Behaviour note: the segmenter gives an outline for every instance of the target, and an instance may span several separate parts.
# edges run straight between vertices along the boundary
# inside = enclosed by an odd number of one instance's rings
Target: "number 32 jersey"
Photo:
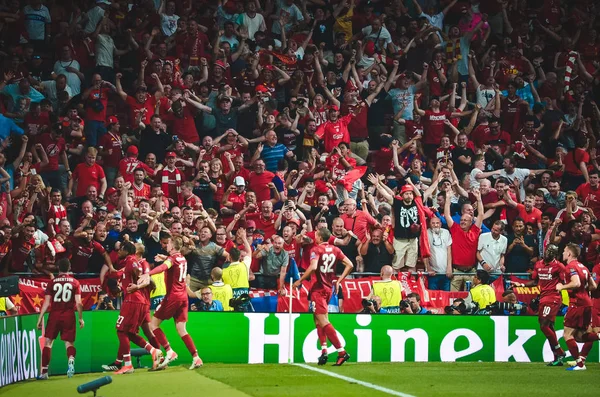
[[[315,272],[316,281],[313,285],[311,291],[322,290],[326,290],[330,291],[332,289],[333,281],[336,277],[335,271],[337,262],[342,260],[346,257],[338,247],[326,243],[322,243],[314,247],[311,252],[310,260],[318,259],[317,268]]]
[[[164,262],[168,268],[166,272],[165,283],[167,291],[166,298],[170,301],[187,301],[188,299],[186,284],[187,266],[187,261],[184,256],[179,253],[177,253],[168,257]]]
[[[55,278],[48,283],[45,294],[51,297],[51,313],[60,312],[74,312],[76,307],[75,298],[76,295],[81,295],[81,290],[79,281],[72,277],[71,275],[64,274]]]

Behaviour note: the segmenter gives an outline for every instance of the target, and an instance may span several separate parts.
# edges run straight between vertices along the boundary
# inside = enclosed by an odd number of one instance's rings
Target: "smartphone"
[[[173,141],[178,141],[178,137],[179,136],[175,135],[172,137]]]
[[[31,169],[31,175],[36,175],[37,173],[38,172],[34,169]]]

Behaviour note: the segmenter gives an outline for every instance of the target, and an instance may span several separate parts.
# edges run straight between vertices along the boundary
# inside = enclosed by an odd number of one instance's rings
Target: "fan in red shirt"
[[[600,173],[597,171],[590,171],[589,174],[589,183],[581,184],[576,190],[577,195],[579,199],[583,204],[583,207],[590,208],[593,212],[596,218],[600,217]]]
[[[121,73],[116,73],[116,89],[118,94],[129,107],[130,111],[129,115],[130,127],[132,129],[137,129],[139,120],[138,119],[140,112],[143,112],[141,122],[149,126],[151,118],[155,111],[156,103],[155,97],[148,94],[146,86],[142,85],[138,86],[135,91],[135,97],[130,96],[121,88],[121,80],[122,76]],[[160,91],[162,91],[162,83],[159,86]]]
[[[67,219],[67,212],[66,208],[62,204],[62,194],[60,190],[53,188],[50,193],[50,201],[49,206],[47,212],[47,220],[53,219],[54,227],[56,233],[59,233],[59,224],[62,219]]]
[[[339,108],[335,105],[329,106],[328,121],[320,125],[315,133],[316,137],[324,142],[324,150],[329,153],[342,142],[350,144],[350,135],[348,129],[348,125],[354,116],[355,115],[351,113],[343,117],[339,117]]]
[[[538,319],[542,333],[545,335],[554,354],[554,360],[548,366],[560,366],[565,356],[565,354],[559,343],[554,327],[556,316],[560,310],[562,303],[562,297],[556,286],[564,280],[564,276],[566,269],[564,265],[556,259],[559,253],[557,245],[549,244],[544,253],[544,259],[536,262],[532,276],[532,280],[525,283],[517,282],[511,282],[517,287],[530,287],[539,286],[540,290],[539,300]]]
[[[512,208],[516,208],[518,212],[518,216],[523,219],[525,224],[537,225],[537,229],[541,229],[541,224],[542,212],[538,209],[534,207],[535,201],[535,195],[529,194],[525,197],[524,204],[515,203],[509,195],[507,205]]]
[[[86,195],[87,190],[90,186],[94,186],[98,191],[99,196],[103,196],[107,188],[107,183],[105,174],[103,169],[100,165],[96,163],[97,151],[94,147],[88,147],[86,156],[85,157],[85,163],[78,164],[75,169],[72,176],[69,180],[67,195],[70,196],[73,194],[73,185],[74,181],[77,181],[77,188],[75,192],[75,197],[82,197]]]
[[[119,133],[120,127],[119,120],[114,116],[109,116],[107,123],[107,133],[100,138],[99,143],[99,151],[102,158],[102,162],[104,167],[112,170],[112,180],[109,180],[111,186],[116,176],[120,161],[123,157],[123,143]]]
[[[591,349],[592,343],[584,344],[581,354],[576,341],[587,342],[592,342],[600,340],[600,334],[596,333],[589,333],[588,329],[591,324],[592,318],[592,302],[587,288],[594,290],[597,286],[593,278],[586,267],[582,264],[577,259],[581,253],[581,249],[577,244],[568,243],[563,252],[563,261],[567,263],[565,275],[566,284],[558,283],[556,287],[557,291],[568,290],[569,294],[569,307],[564,319],[564,339],[576,365],[566,369],[573,371],[586,369],[585,364],[585,358],[589,352],[587,348]]]
[[[316,232],[315,237],[316,246],[311,250],[310,257],[310,265],[306,271],[299,280],[294,283],[294,287],[299,288],[304,280],[307,280],[314,272],[316,281],[313,285],[310,292],[310,297],[314,304],[314,316],[318,337],[322,348],[322,352],[318,362],[319,365],[325,365],[328,359],[327,354],[327,345],[326,340],[329,339],[339,353],[336,361],[335,366],[339,366],[346,362],[350,357],[340,342],[335,329],[328,320],[328,305],[333,291],[337,291],[337,287],[350,272],[353,267],[352,262],[344,255],[340,249],[328,243],[332,233],[326,228],[321,228]],[[341,276],[336,280],[335,268],[338,262],[342,262],[345,267]]]
[[[146,175],[143,168],[138,168],[133,172],[134,180],[131,186],[131,190],[133,190],[133,197],[135,205],[138,205],[141,200],[146,200],[150,199],[151,193],[151,186],[145,183],[144,182]]]
[[[275,225],[275,221],[277,217],[273,212],[273,206],[272,201],[268,200],[262,202],[261,207],[261,211],[258,213],[246,213],[246,220],[252,220],[256,222],[256,228],[263,231],[265,240],[270,238],[276,234]]]
[[[261,159],[259,159],[254,162],[254,167],[255,171],[250,173],[247,178],[248,182],[248,189],[255,192],[256,196],[257,202],[260,203],[264,201],[269,201],[271,197],[271,189],[270,185],[272,181],[275,176],[272,172],[265,170],[265,162]]]
[[[180,336],[193,358],[191,369],[199,368],[203,365],[193,341],[187,332],[186,327],[188,316],[188,300],[186,280],[187,272],[187,261],[181,252],[182,249],[189,250],[184,244],[182,237],[174,236],[167,239],[161,239],[161,244],[165,241],[163,248],[168,252],[169,256],[157,254],[154,261],[163,262],[148,273],[141,276],[139,283],[148,283],[150,275],[159,274],[165,272],[165,282],[167,293],[159,308],[155,312],[151,320],[151,329],[160,345],[166,349],[166,355],[163,361],[159,364],[158,368],[163,369],[171,362],[177,359],[178,355],[173,351],[164,333],[160,328],[162,321],[173,318],[177,329]]]
[[[138,168],[142,169],[150,176],[154,176],[156,172],[151,168],[143,162],[137,159],[139,152],[138,148],[135,146],[129,146],[127,149],[127,156],[119,162],[119,175],[124,177],[125,182],[134,183],[134,171]]]
[[[48,157],[48,163],[42,170],[42,172],[47,172],[58,171],[59,165],[59,157],[62,157],[63,163],[67,165],[67,160],[65,151],[66,145],[63,135],[63,128],[61,124],[55,124],[49,133],[45,133],[40,136],[38,141],[42,146]]]
[[[26,261],[30,256],[31,251],[35,249],[35,241],[34,236],[36,229],[33,223],[24,223],[16,227],[21,229],[16,233],[13,228],[13,236],[10,241],[9,248],[9,258],[7,258],[8,268],[9,272],[24,272],[28,270]]]
[[[124,292],[124,298],[116,325],[119,347],[118,357],[122,357],[123,365],[115,374],[122,374],[133,373],[134,369],[131,362],[130,341],[146,349],[152,356],[154,370],[162,357],[162,351],[153,347],[139,335],[139,328],[149,320],[149,294],[145,291],[151,283],[150,278],[146,285],[138,284],[139,276],[150,273],[149,263],[136,257],[136,246],[131,241],[124,241],[120,247],[118,253],[122,268],[122,278],[121,287]]]
[[[47,324],[44,335],[45,339],[44,347],[42,351],[41,374],[37,379],[48,379],[48,368],[51,357],[51,351],[54,340],[60,335],[62,340],[65,341],[66,349],[68,360],[68,367],[67,374],[70,379],[75,373],[74,364],[76,352],[74,345],[76,333],[76,327],[74,311],[77,310],[80,328],[84,328],[83,311],[80,283],[69,273],[70,269],[70,262],[66,257],[57,262],[59,270],[58,276],[51,280],[48,284],[45,293],[45,299],[40,312],[37,325],[38,329],[42,329],[45,314],[51,306],[51,311],[49,315]]]
[[[457,117],[468,115],[472,112],[455,112],[441,111],[440,108],[441,103],[438,97],[432,97],[430,101],[431,110],[423,110],[418,107],[418,102],[415,100],[415,112],[420,115],[424,133],[423,138],[423,144],[426,145],[426,155],[430,154],[429,158],[433,158],[436,156],[431,156],[432,152],[440,145],[442,137],[445,135],[445,121]]]

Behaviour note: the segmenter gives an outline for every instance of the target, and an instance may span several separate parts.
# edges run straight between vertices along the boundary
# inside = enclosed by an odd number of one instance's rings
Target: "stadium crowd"
[[[388,0],[108,1],[0,0],[2,74],[0,112],[0,252],[4,273],[54,275],[58,258],[70,257],[73,273],[99,274],[108,292],[114,293],[113,270],[119,270],[118,248],[125,240],[143,244],[143,255],[153,266],[166,236],[179,234],[184,238],[190,289],[198,298],[191,310],[228,310],[229,302],[214,301],[211,286],[230,285],[236,297],[252,286],[286,293],[282,283],[291,260],[305,270],[318,228],[329,227],[333,241],[354,263],[356,272],[372,273],[422,270],[427,273],[429,290],[462,291],[469,286],[477,269],[495,276],[500,273],[529,273],[549,242],[562,249],[571,242],[581,246],[580,261],[591,268],[600,260],[600,181],[596,147],[600,136],[598,6],[594,0]],[[414,311],[422,309],[413,295]]]

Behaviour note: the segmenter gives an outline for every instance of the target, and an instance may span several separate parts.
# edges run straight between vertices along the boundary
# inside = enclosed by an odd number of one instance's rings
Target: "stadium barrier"
[[[437,316],[403,315],[395,316],[381,315],[338,314],[329,316],[353,360],[363,362],[434,362],[475,361],[492,362],[540,362],[552,360],[552,353],[535,317],[462,316],[442,315]],[[290,335],[294,362],[316,362],[320,352],[312,314],[264,313],[194,313],[189,314],[188,331],[194,340],[206,365],[212,362],[237,363],[287,363]],[[41,332],[36,329],[37,315],[0,318],[0,386],[35,377],[39,371],[41,356],[38,340]],[[85,328],[77,330],[77,347],[76,368],[77,373],[101,371],[101,365],[113,362],[116,356],[118,344],[115,328],[118,312],[113,311],[84,312]],[[167,321],[162,327],[173,348],[180,354],[176,364],[189,364],[191,357],[176,332],[173,322]],[[54,375],[66,373],[67,363],[64,343],[55,341],[49,374]],[[599,348],[597,343],[588,357],[588,362],[598,362]],[[562,318],[558,317],[556,325],[558,336],[562,337]],[[150,365],[149,357],[142,357],[142,365]],[[336,350],[330,346],[330,353]]]

